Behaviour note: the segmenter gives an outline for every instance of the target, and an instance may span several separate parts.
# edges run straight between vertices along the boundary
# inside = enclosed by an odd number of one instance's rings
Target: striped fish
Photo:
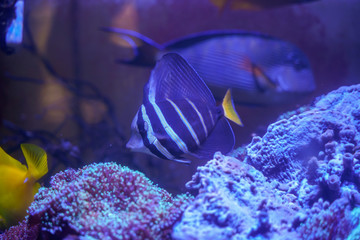
[[[132,125],[132,135],[126,146],[133,151],[144,152],[160,158],[186,163],[190,162],[189,158],[206,159],[211,159],[216,151],[220,151],[225,154],[232,150],[234,143],[234,134],[227,120],[227,118],[242,126],[241,121],[234,109],[234,108],[229,90],[225,96],[222,105],[217,107],[214,97],[203,81],[191,66],[182,57],[175,53],[170,53],[163,56],[157,63],[151,74],[149,81],[144,88],[144,97],[143,102],[134,118]]]

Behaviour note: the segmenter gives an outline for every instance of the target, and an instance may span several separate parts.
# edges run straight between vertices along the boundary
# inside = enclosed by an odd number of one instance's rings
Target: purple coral
[[[252,143],[247,146],[248,155],[246,161],[260,170],[268,177],[275,178],[280,181],[300,180],[305,177],[306,169],[304,162],[308,161],[312,156],[318,157],[326,162],[334,158],[341,159],[345,149],[349,152],[352,145],[356,146],[360,145],[360,120],[358,112],[360,111],[360,84],[348,87],[342,87],[322,97],[318,98],[310,110],[292,116],[274,123],[269,126],[266,134],[261,138],[254,138]]]
[[[349,203],[348,199],[344,198],[340,198],[335,201],[329,206],[329,202],[323,202],[321,198],[319,202],[318,202],[309,210],[308,217],[304,223],[300,226],[298,230],[301,235],[303,239],[311,240],[334,239],[346,239],[355,227],[352,223],[352,218],[351,214],[352,208]]]
[[[18,225],[10,227],[10,228],[5,231],[5,233],[1,234],[0,235],[0,240],[31,240],[38,239],[38,237],[40,229],[40,224],[31,225],[27,223],[27,220],[22,220]]]
[[[188,195],[182,195],[175,197],[155,185],[141,173],[129,169],[113,163],[91,164],[76,171],[72,169],[56,174],[52,179],[49,188],[41,188],[35,198],[28,211],[29,215],[28,225],[41,224],[41,234],[43,239],[65,238],[71,236],[76,236],[100,239],[168,239],[171,233],[173,225],[180,217],[184,209],[192,198]]]
[[[327,183],[330,190],[337,191],[339,190],[341,182],[340,183],[340,178],[335,174],[332,175],[331,174],[327,180]]]
[[[190,206],[186,209],[180,222],[174,226],[173,238],[180,240],[191,239],[317,239],[360,239],[360,207],[360,113],[360,85],[341,88],[318,99],[308,111],[301,111],[296,115],[284,117],[279,121],[271,124],[263,137],[254,137],[252,142],[246,147],[247,152],[243,154],[245,161],[241,162],[233,158],[217,155],[203,167],[199,167],[192,180],[186,185],[190,188],[199,190],[199,194]]]
[[[192,181],[187,184],[187,188],[199,190],[199,194],[191,205],[184,212],[181,222],[174,227],[173,238],[178,240],[197,239],[246,239],[259,237],[263,237],[277,239],[288,239],[284,236],[298,239],[296,231],[288,232],[292,224],[300,207],[295,201],[296,197],[291,193],[280,190],[274,190],[276,183],[271,183],[267,182],[263,174],[251,166],[236,159],[231,157],[227,157],[217,153],[214,159],[210,161],[203,167],[199,167],[197,172],[193,177]]]

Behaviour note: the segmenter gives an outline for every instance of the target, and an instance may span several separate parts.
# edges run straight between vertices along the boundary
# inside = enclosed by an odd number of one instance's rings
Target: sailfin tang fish
[[[21,148],[28,166],[28,168],[17,160],[8,155],[0,146],[0,222],[3,222],[3,225],[8,226],[15,224],[25,216],[27,208],[33,200],[35,194],[40,187],[40,183],[35,182],[48,172],[47,159],[47,153],[41,148],[32,144],[21,144]]]
[[[210,31],[189,35],[161,45],[135,31],[113,28],[103,28],[103,30],[119,34],[133,40],[131,45],[134,51],[134,58],[129,60],[119,60],[119,62],[133,65],[153,67],[158,59],[166,53],[175,52],[182,56],[196,71],[205,82],[212,92],[217,100],[221,100],[228,88],[232,89],[233,100],[237,103],[246,103],[264,105],[287,103],[291,100],[296,99],[307,93],[312,92],[315,88],[315,83],[310,64],[305,54],[298,48],[292,44],[272,37],[257,33],[245,32],[235,30],[221,31]],[[135,42],[141,40],[136,46]]]
[[[225,154],[232,150],[235,141],[233,132],[225,116],[237,123],[241,125],[241,121],[234,109],[229,92],[225,97],[222,106],[217,106],[214,97],[204,82],[190,65],[179,55],[175,53],[168,53],[161,58],[157,63],[151,74],[149,81],[144,88],[144,95],[143,103],[134,118],[132,125],[132,135],[126,146],[134,151],[144,152],[155,156],[164,159],[172,160],[185,163],[189,163],[188,156],[200,159],[211,159],[216,151],[220,151]]]

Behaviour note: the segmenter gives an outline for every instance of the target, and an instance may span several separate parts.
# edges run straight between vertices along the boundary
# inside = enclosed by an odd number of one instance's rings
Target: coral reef
[[[198,169],[192,180],[187,184],[188,188],[198,190],[199,193],[191,205],[186,209],[180,222],[176,224],[172,235],[174,239],[309,239],[317,240],[324,239],[359,239],[360,205],[360,84],[348,87],[343,87],[317,99],[312,106],[282,116],[281,120],[271,124],[263,138],[256,136],[246,148],[246,154],[243,148],[231,155],[241,157],[242,162],[237,159],[216,154],[214,159]]]
[[[209,161],[205,166],[199,167],[197,172],[193,177],[192,181],[187,184],[187,188],[199,190],[199,194],[193,202],[184,212],[181,222],[174,227],[173,238],[178,239],[238,239],[255,238],[259,236],[276,239],[288,239],[282,236],[297,238],[297,232],[287,233],[298,212],[300,207],[296,202],[296,195],[283,191],[274,191],[275,186],[271,183],[266,181],[264,175],[253,167],[234,158],[225,156],[217,153],[213,160]]]
[[[169,193],[155,185],[141,173],[129,169],[113,163],[90,164],[78,170],[69,169],[52,177],[49,188],[41,188],[28,210],[29,215],[25,226],[39,225],[42,239],[57,239],[82,237],[87,239],[169,239],[173,225],[180,217],[183,211],[192,198],[188,195],[173,197]],[[11,231],[7,231],[4,236],[11,236]]]
[[[181,240],[196,239],[248,239],[253,240],[264,239],[291,240],[302,239],[316,240],[329,239],[341,239],[356,240],[360,238],[360,85],[343,87],[317,99],[312,105],[283,115],[280,120],[270,125],[264,137],[255,136],[248,146],[233,152],[231,157],[218,153],[204,166],[198,167],[197,171],[186,187],[197,193],[195,199],[188,195],[173,197],[166,191],[155,186],[142,174],[112,163],[88,165],[78,170],[69,169],[52,177],[49,188],[41,188],[30,208],[26,220],[19,225],[11,228],[1,235],[0,239],[16,239],[19,235],[31,240],[36,235],[43,239],[173,239]]]
[[[306,162],[313,156],[317,157],[319,161],[328,161],[336,159],[342,162],[343,154],[347,152],[354,154],[354,147],[359,145],[360,138],[359,134],[360,112],[360,86],[356,85],[349,87],[342,87],[337,90],[330,93],[324,97],[318,98],[309,110],[274,123],[269,126],[267,132],[262,138],[258,137],[253,138],[252,143],[247,146],[248,154],[246,161],[264,173],[265,176],[277,179],[282,182],[297,179],[302,179],[307,171]]]

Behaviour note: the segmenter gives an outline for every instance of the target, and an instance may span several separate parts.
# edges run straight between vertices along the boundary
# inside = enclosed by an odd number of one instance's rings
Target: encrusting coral
[[[281,120],[271,124],[263,137],[254,137],[252,142],[246,147],[246,152],[239,148],[240,154],[233,153],[234,156],[241,156],[244,162],[218,154],[203,167],[199,167],[192,180],[186,185],[191,189],[197,189],[199,193],[191,205],[186,209],[180,222],[176,224],[172,235],[174,239],[308,239],[316,240],[327,239],[359,239],[360,204],[360,84],[341,88],[318,98],[312,106],[282,116]]]
[[[99,239],[169,239],[173,225],[180,217],[183,211],[192,198],[188,195],[173,197],[169,193],[155,185],[141,173],[129,169],[113,163],[101,163],[86,166],[78,170],[69,169],[52,177],[49,188],[42,187],[28,210],[29,215],[25,226],[39,226],[39,232],[43,239],[61,239],[72,236]],[[10,235],[8,231],[5,236]]]
[[[255,238],[260,236],[272,239],[297,239],[298,235],[294,231],[289,234],[288,229],[290,229],[300,207],[296,202],[296,198],[294,194],[282,191],[274,191],[275,186],[271,183],[266,181],[264,175],[253,167],[232,157],[224,156],[217,152],[213,160],[209,161],[205,166],[199,167],[197,172],[193,177],[192,181],[188,182],[187,187],[191,189],[195,189],[199,191],[198,195],[189,207],[184,212],[181,222],[175,225],[173,235],[173,239],[240,239]]]

